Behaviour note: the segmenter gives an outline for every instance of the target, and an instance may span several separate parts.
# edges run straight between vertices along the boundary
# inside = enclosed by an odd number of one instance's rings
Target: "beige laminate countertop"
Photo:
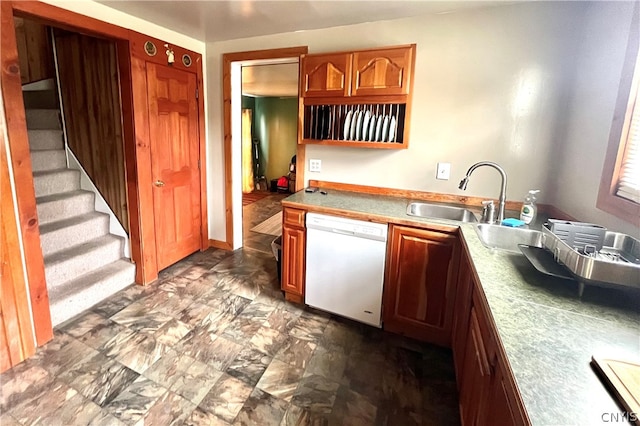
[[[611,413],[620,413],[621,410],[595,374],[590,364],[591,356],[598,355],[606,358],[640,360],[640,294],[587,286],[581,299],[578,295],[578,284],[574,281],[558,279],[541,274],[521,255],[487,248],[481,244],[473,225],[454,221],[407,216],[406,209],[409,199],[333,190],[327,190],[328,194],[298,192],[283,200],[283,205],[329,214],[342,215],[374,221],[444,229],[459,228],[487,301],[492,317],[528,414],[533,425],[583,425],[611,423]]]

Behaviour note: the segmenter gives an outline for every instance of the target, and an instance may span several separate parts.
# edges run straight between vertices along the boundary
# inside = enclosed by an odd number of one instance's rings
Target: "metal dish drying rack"
[[[640,241],[628,235],[609,231],[603,227],[592,224],[549,219],[548,223],[544,224],[542,228],[544,248],[550,252],[556,262],[564,266],[579,283],[579,295],[582,296],[585,284],[609,287],[620,287],[640,289]]]

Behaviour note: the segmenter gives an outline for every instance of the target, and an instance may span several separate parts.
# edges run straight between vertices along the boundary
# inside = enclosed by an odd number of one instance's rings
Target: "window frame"
[[[640,105],[635,105],[635,92],[640,89],[640,60],[637,10],[638,6],[636,4],[629,39],[611,128],[597,200],[596,207],[636,226],[640,226],[640,204],[616,195],[621,168],[627,144],[632,114],[637,107],[636,114],[640,114]]]

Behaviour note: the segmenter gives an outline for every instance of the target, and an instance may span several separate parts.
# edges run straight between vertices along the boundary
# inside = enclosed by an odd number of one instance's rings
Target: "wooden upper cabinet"
[[[355,52],[353,56],[353,73],[351,93],[354,96],[381,95],[408,95],[410,88],[410,80],[415,52],[415,46],[404,47]]]
[[[306,97],[317,97],[350,96],[350,89],[352,57],[351,53],[337,53],[335,54],[328,54],[306,55],[302,57],[301,74],[301,96]]]
[[[408,145],[412,96],[411,92],[416,50],[416,44],[365,50],[305,55],[301,56],[300,77],[299,127],[298,144],[315,144],[382,149],[407,149]]]
[[[306,55],[302,57],[301,74],[301,97],[335,97],[409,95],[415,57],[415,45],[350,52]]]
[[[455,235],[439,232],[394,225],[391,230],[388,252],[387,273],[384,295],[384,326],[385,330],[448,347],[451,341],[452,314],[459,257],[459,243]]]

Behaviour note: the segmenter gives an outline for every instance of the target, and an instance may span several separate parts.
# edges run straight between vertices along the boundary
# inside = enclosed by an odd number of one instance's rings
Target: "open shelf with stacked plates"
[[[302,56],[300,71],[299,143],[389,149],[403,149],[408,147],[408,134],[411,99],[412,78],[415,60],[415,45],[409,45],[350,52],[342,52]]]
[[[351,142],[385,144],[402,144],[404,140],[404,129],[406,105],[402,104],[364,104],[344,105],[334,104],[332,105],[311,105],[305,106],[303,130],[303,140],[319,141]]]

